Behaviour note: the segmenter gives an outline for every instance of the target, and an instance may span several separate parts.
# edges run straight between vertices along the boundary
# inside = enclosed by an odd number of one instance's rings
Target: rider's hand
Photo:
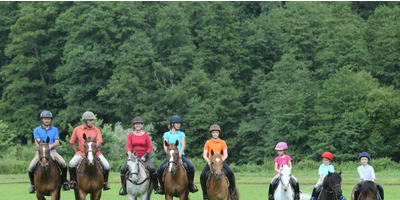
[[[80,155],[81,153],[82,152],[79,151],[75,152],[75,155]]]
[[[146,157],[144,156],[142,156],[141,159],[142,161],[146,161]]]

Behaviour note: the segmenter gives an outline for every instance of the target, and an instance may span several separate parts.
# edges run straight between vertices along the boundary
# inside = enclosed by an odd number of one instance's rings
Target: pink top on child
[[[289,165],[289,161],[291,161],[291,157],[287,155],[286,155],[282,158],[281,156],[277,156],[274,160],[274,162],[278,163],[278,168],[280,171],[281,166],[284,164]]]

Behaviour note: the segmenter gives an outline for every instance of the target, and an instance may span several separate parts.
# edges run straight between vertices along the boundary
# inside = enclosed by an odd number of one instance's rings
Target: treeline
[[[189,157],[200,157],[204,143],[209,138],[208,127],[216,122],[223,128],[220,136],[228,142],[230,162],[260,164],[275,155],[274,146],[279,140],[289,143],[289,153],[295,160],[308,159],[317,160],[323,151],[332,151],[338,161],[356,160],[359,152],[368,151],[373,158],[388,157],[396,161],[400,161],[400,8],[398,2],[0,2],[0,117],[0,150],[16,144],[30,143],[33,128],[40,125],[39,114],[44,109],[50,109],[55,116],[53,125],[59,126],[63,140],[71,134],[68,127],[77,125],[83,112],[87,110],[93,111],[106,124],[120,123],[129,129],[131,120],[138,115],[154,127],[153,137],[154,145],[161,149],[162,136],[172,115],[180,115],[183,120],[182,130],[187,134],[187,153]],[[163,153],[158,151],[157,157],[162,159]]]

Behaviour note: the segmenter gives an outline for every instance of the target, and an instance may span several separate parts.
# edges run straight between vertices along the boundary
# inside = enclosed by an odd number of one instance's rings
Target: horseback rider
[[[128,156],[128,159],[130,159],[133,152],[136,151],[138,156],[143,162],[147,162],[150,173],[150,177],[155,191],[159,190],[158,189],[158,183],[157,174],[155,168],[149,155],[151,154],[152,150],[152,143],[148,134],[142,130],[144,122],[141,117],[136,117],[132,120],[133,128],[134,126],[134,131],[130,133],[127,137],[126,144],[126,152]],[[125,161],[120,170],[121,181],[122,187],[120,191],[119,190],[119,195],[127,195],[126,186],[125,175],[127,168],[127,161]]]
[[[360,193],[361,187],[361,183],[365,181],[370,181],[374,182],[379,192],[379,194],[381,198],[381,200],[384,200],[384,193],[383,188],[379,185],[381,184],[375,183],[376,176],[375,178],[375,175],[374,168],[368,164],[371,158],[368,152],[363,152],[361,153],[360,153],[358,158],[361,164],[357,169],[360,176],[360,181],[357,185],[354,196],[355,196],[355,199],[358,199]]]
[[[42,125],[35,128],[33,132],[34,140],[38,148],[41,141],[46,141],[47,136],[50,139],[48,144],[50,149],[51,154],[60,166],[62,174],[63,190],[70,190],[69,182],[66,177],[67,171],[67,166],[65,161],[57,152],[55,147],[59,145],[59,133],[57,128],[51,125],[51,123],[53,116],[51,112],[47,110],[43,110],[40,115],[40,118]],[[34,178],[34,173],[36,166],[39,161],[38,149],[36,149],[36,153],[30,164],[28,168],[30,181],[31,185],[29,189],[29,193],[35,193]]]
[[[210,159],[211,157],[211,150],[215,152],[219,152],[223,151],[222,157],[223,167],[227,173],[227,176],[230,184],[229,187],[230,195],[235,196],[237,195],[236,189],[235,178],[233,171],[230,169],[229,165],[225,162],[224,162],[228,157],[228,149],[227,145],[225,141],[219,138],[219,133],[220,135],[221,130],[220,126],[217,124],[215,124],[210,126],[209,131],[212,135],[212,138],[206,141],[203,152],[203,158],[207,163],[203,169],[203,170],[200,176],[201,187],[203,192],[203,199],[208,199],[206,184],[206,176],[208,171],[210,171],[210,167],[211,163]]]
[[[73,150],[75,154],[73,158],[70,160],[69,165],[70,177],[71,181],[70,184],[72,189],[76,189],[76,167],[82,160],[85,156],[84,149],[84,145],[85,141],[82,134],[86,134],[87,137],[96,138],[96,145],[98,149],[96,155],[100,160],[100,162],[103,167],[104,172],[103,173],[104,177],[103,190],[109,190],[110,188],[108,181],[109,172],[110,170],[110,166],[108,162],[105,158],[100,151],[100,148],[103,143],[102,136],[100,130],[94,125],[94,121],[96,118],[93,112],[87,111],[83,113],[82,118],[83,124],[74,128],[73,133],[70,140],[70,145]],[[78,143],[78,148],[76,148],[76,143]]]
[[[284,142],[280,142],[276,144],[275,151],[276,149],[278,155],[274,160],[275,164],[275,168],[276,174],[272,180],[269,187],[269,200],[274,200],[274,195],[275,189],[278,184],[279,180],[280,169],[284,164],[289,166],[291,172],[293,166],[291,161],[291,157],[287,154],[288,145]],[[292,175],[291,178],[290,183],[294,189],[295,194],[294,198],[295,200],[299,200],[300,199],[300,195],[299,184],[296,178]]]
[[[194,193],[198,191],[197,187],[194,184],[193,179],[194,181],[195,170],[194,166],[185,156],[184,149],[185,151],[186,140],[186,136],[184,132],[180,131],[181,125],[182,125],[182,121],[180,117],[176,115],[175,115],[170,118],[169,125],[168,127],[170,131],[165,132],[163,136],[164,139],[163,144],[165,141],[169,144],[172,144],[179,140],[179,146],[178,144],[177,148],[179,152],[179,156],[182,160],[187,165],[188,171],[188,179],[189,183],[188,188],[190,192]],[[163,161],[160,165],[157,170],[158,177],[160,184],[160,188],[156,191],[158,195],[159,194],[165,194],[165,188],[163,178],[163,172],[167,162],[167,158],[163,160]],[[167,152],[167,148],[164,144],[164,151]]]

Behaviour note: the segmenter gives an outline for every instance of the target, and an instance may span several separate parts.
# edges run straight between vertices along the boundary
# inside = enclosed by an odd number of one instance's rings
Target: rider
[[[276,176],[273,178],[269,187],[269,200],[274,200],[274,192],[279,182],[279,176],[282,165],[288,165],[291,172],[292,168],[291,158],[287,153],[288,145],[284,142],[280,142],[276,144],[275,151],[276,149],[278,156],[274,159],[275,165]],[[290,183],[294,189],[295,194],[294,198],[295,200],[299,200],[300,199],[300,195],[299,184],[296,178],[292,175],[290,181]]]
[[[141,117],[135,117],[132,122],[134,128],[134,132],[130,133],[127,137],[126,146],[126,152],[128,156],[128,160],[131,158],[132,152],[136,151],[138,157],[140,157],[142,161],[147,162],[149,169],[152,183],[155,191],[159,190],[158,189],[158,183],[157,174],[155,168],[149,155],[151,154],[152,150],[152,143],[148,134],[142,130],[144,122]],[[126,195],[127,193],[126,188],[125,173],[127,169],[127,161],[125,161],[120,170],[120,172],[122,187],[118,195]]]
[[[204,159],[207,163],[203,169],[203,170],[200,176],[201,187],[203,192],[203,199],[208,199],[208,197],[206,187],[206,175],[209,170],[210,170],[211,160],[210,162],[211,154],[211,149],[215,152],[219,152],[223,151],[222,160],[223,164],[223,168],[226,170],[228,178],[230,184],[229,188],[230,192],[230,195],[235,196],[237,195],[236,191],[235,178],[233,171],[230,168],[226,162],[224,162],[228,157],[228,149],[227,145],[225,141],[219,138],[219,136],[221,129],[219,125],[215,124],[210,126],[209,131],[212,135],[212,138],[208,140],[207,141],[204,146],[203,157]]]
[[[96,145],[98,149],[95,155],[99,158],[104,171],[104,185],[103,190],[109,190],[110,188],[108,181],[109,172],[110,170],[110,166],[108,162],[105,158],[100,151],[100,148],[103,143],[102,136],[100,130],[94,125],[94,121],[96,118],[93,112],[87,111],[83,113],[82,118],[83,124],[74,128],[73,133],[70,140],[70,145],[73,150],[75,154],[73,158],[69,161],[69,167],[71,183],[71,189],[76,189],[76,167],[82,160],[85,156],[84,147],[85,140],[83,138],[83,134],[86,134],[87,137],[96,138]],[[74,145],[78,142],[79,149]]]
[[[47,110],[41,111],[40,117],[42,125],[34,129],[33,134],[35,143],[38,148],[40,141],[46,141],[48,136],[50,140],[48,144],[51,151],[50,151],[52,155],[60,166],[61,168],[62,174],[63,190],[70,190],[70,186],[66,177],[67,171],[67,166],[65,161],[57,152],[55,147],[59,145],[59,133],[57,128],[51,125],[51,122],[53,117],[51,112]],[[39,161],[38,149],[36,149],[36,153],[28,168],[31,185],[29,189],[29,193],[35,193],[34,180],[34,173],[36,166]]]
[[[179,152],[179,156],[182,160],[187,165],[188,171],[188,179],[189,183],[188,188],[190,192],[194,193],[198,191],[197,187],[195,186],[193,182],[195,173],[195,169],[193,164],[185,157],[185,153],[184,153],[186,142],[186,136],[184,132],[180,131],[181,125],[182,125],[182,121],[180,117],[176,115],[175,115],[170,118],[169,125],[168,127],[170,131],[165,132],[163,136],[164,139],[163,143],[165,141],[170,144],[177,142],[175,141],[179,141],[179,146],[178,144],[177,148]],[[160,165],[157,170],[158,177],[160,184],[160,188],[156,191],[158,195],[159,194],[165,194],[165,189],[163,179],[163,172],[167,162],[167,158],[163,160],[163,161]],[[167,154],[167,146],[164,145],[164,150]]]
[[[359,158],[361,165],[357,169],[360,176],[360,183],[357,184],[357,188],[356,188],[354,196],[355,196],[355,199],[358,199],[359,193],[360,195],[361,183],[364,181],[370,181],[375,182],[375,173],[373,167],[369,165],[368,164],[371,158],[369,154],[367,152],[364,152],[360,153],[358,158]],[[375,183],[376,186],[379,191],[380,196],[382,200],[384,200],[384,192],[382,187],[377,183]]]

